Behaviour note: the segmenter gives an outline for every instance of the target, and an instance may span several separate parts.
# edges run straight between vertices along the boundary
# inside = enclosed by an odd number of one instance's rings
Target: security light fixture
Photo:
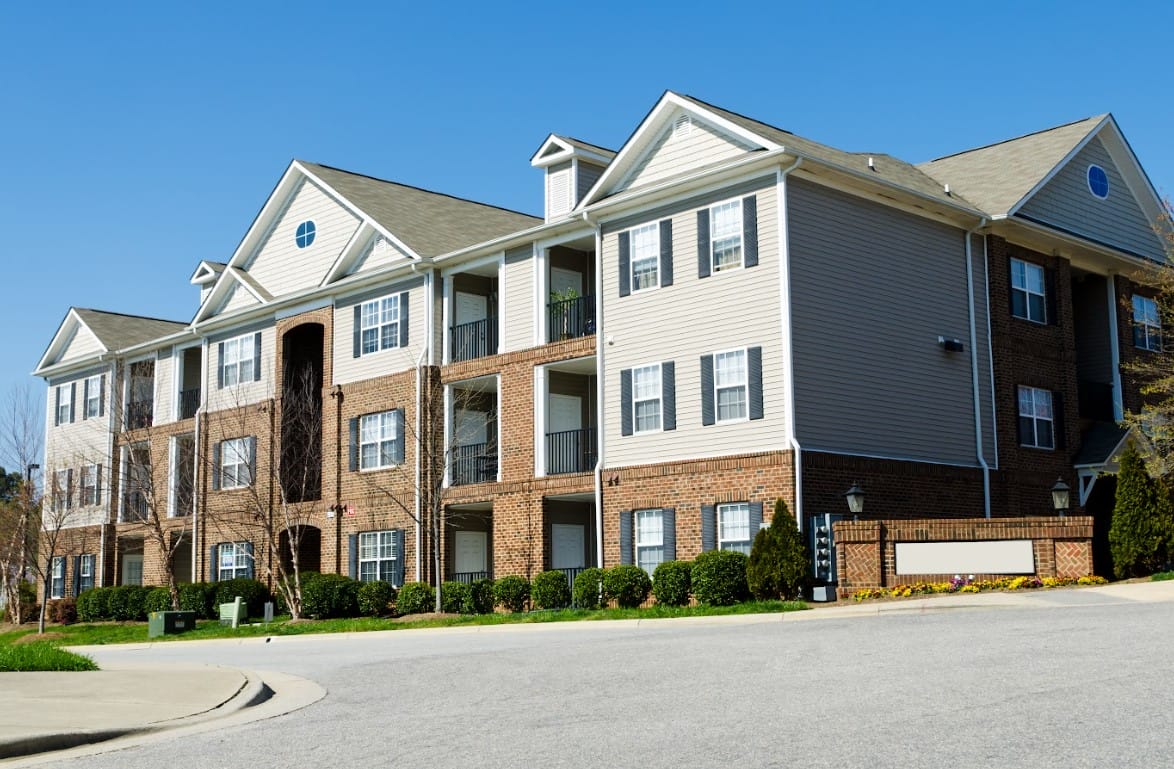
[[[1054,508],[1062,518],[1069,507],[1070,499],[1070,487],[1064,482],[1062,478],[1058,478],[1056,483],[1051,489],[1052,499]]]
[[[856,515],[863,512],[864,502],[864,492],[858,483],[854,483],[843,496],[846,498],[850,512]]]

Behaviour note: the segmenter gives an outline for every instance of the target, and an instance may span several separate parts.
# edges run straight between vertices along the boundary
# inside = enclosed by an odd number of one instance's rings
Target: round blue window
[[[307,220],[299,225],[296,232],[296,243],[299,248],[305,248],[309,246],[313,243],[316,232],[315,223],[311,220]]]
[[[1109,191],[1109,181],[1106,173],[1104,169],[1097,165],[1089,165],[1087,172],[1087,179],[1089,188],[1092,194],[1098,198],[1103,199],[1107,198]]]

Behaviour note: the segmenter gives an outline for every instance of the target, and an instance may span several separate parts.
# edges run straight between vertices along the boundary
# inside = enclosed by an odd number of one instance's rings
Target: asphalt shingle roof
[[[121,350],[184,330],[189,325],[183,322],[171,321],[84,308],[73,308],[78,316],[108,350]]]

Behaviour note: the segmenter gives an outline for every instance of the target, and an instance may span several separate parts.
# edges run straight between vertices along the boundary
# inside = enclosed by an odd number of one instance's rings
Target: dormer
[[[568,137],[551,134],[531,159],[531,165],[545,170],[544,190],[545,210],[545,220],[549,222],[566,216],[574,209],[599,178],[615,155],[613,151]]]
[[[204,260],[200,263],[191,277],[190,284],[200,287],[200,305],[202,306],[213,288],[216,281],[227,266],[225,263]]]

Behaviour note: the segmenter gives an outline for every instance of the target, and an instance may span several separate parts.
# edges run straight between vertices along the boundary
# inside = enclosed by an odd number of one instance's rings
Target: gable
[[[611,195],[623,190],[638,188],[712,166],[735,158],[756,148],[744,140],[714,126],[699,117],[684,110],[677,110],[660,130],[657,136],[617,186],[608,191]]]
[[[222,314],[258,305],[260,301],[246,289],[238,283],[233,285],[228,291],[226,298],[221,304],[218,310],[217,314]]]
[[[1100,136],[1095,136],[1040,189],[1020,206],[1015,215],[1131,253],[1157,260],[1163,259],[1164,250],[1151,222]],[[1103,169],[1108,180],[1108,195],[1103,199],[1096,197],[1090,189],[1087,173],[1091,164]]]
[[[277,297],[319,285],[359,227],[359,219],[311,181],[302,178],[295,188],[286,205],[244,266],[253,279],[272,295]],[[305,222],[313,222],[313,239],[307,246],[299,246],[298,229]]]
[[[46,365],[65,361],[81,359],[99,354],[107,350],[96,337],[85,325],[78,323],[74,328],[65,342],[61,352],[52,361],[46,361]]]
[[[410,259],[410,255],[391,241],[381,235],[375,235],[363,250],[361,254],[346,274],[351,275],[361,272],[370,271]]]

